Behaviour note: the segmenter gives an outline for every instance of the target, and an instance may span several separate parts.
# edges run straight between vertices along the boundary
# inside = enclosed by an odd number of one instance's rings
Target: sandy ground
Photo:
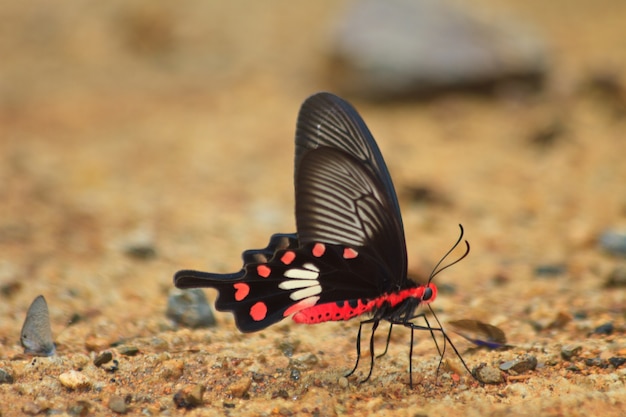
[[[537,356],[539,368],[498,385],[479,385],[465,373],[436,372],[439,356],[429,336],[419,335],[413,358],[415,388],[408,388],[408,331],[395,332],[388,355],[378,361],[370,382],[358,384],[368,366],[346,381],[342,376],[353,365],[357,321],[304,327],[286,321],[257,334],[239,334],[228,314],[217,314],[219,327],[203,330],[176,328],[164,315],[173,272],[184,267],[228,273],[239,269],[242,249],[262,247],[273,232],[293,232],[293,138],[296,113],[305,96],[330,87],[323,71],[330,30],[343,6],[334,2],[190,2],[159,6],[150,1],[70,3],[5,2],[0,9],[2,65],[0,71],[0,365],[15,381],[0,385],[0,410],[3,416],[52,413],[108,415],[118,408],[137,415],[312,415],[475,416],[532,415],[553,416],[622,415],[626,409],[626,366],[591,367],[587,360],[626,356],[625,289],[604,287],[610,273],[625,262],[598,249],[597,238],[605,229],[626,229],[626,118],[606,96],[588,93],[584,86],[595,77],[608,75],[626,81],[626,6],[621,1],[510,1],[506,11],[533,25],[551,44],[551,69],[546,92],[530,97],[504,95],[488,98],[454,96],[432,101],[381,105],[353,100],[378,140],[400,195],[412,275],[426,275],[457,237],[460,222],[473,249],[469,257],[436,278],[445,288],[434,306],[442,322],[473,317],[502,327],[514,348],[506,351],[473,351],[468,343],[450,333],[471,369],[483,362],[494,366],[527,353]],[[46,296],[59,355],[49,358],[24,358],[18,335],[29,303],[40,293]],[[198,389],[204,387],[203,405],[188,411],[175,407],[174,394]],[[58,376],[73,369],[89,379],[85,387],[72,390],[62,386]],[[408,189],[427,186],[446,201],[415,201]],[[93,357],[108,349],[119,363],[117,370],[95,367]],[[156,257],[138,260],[126,253],[134,244],[155,248]],[[566,362],[559,353],[565,345],[581,346],[578,355]],[[611,335],[592,334],[596,327],[611,321],[615,328]],[[542,266],[563,270],[554,276],[536,273]],[[134,357],[122,353],[127,347],[139,348]]]

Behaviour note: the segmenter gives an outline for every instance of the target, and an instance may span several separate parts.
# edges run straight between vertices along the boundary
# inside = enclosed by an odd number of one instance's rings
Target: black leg
[[[384,352],[376,356],[377,359],[383,356],[387,353],[390,341],[392,331],[393,327],[393,323],[391,323],[390,326],[386,341],[386,344]]]
[[[409,374],[410,386],[411,390],[413,388],[412,373],[412,359],[414,340],[414,330],[416,329],[411,328],[410,346],[409,355]]]
[[[359,362],[360,358],[361,334],[363,324],[367,322],[365,321],[364,321],[360,323],[359,328],[357,335],[356,342],[356,350],[357,354],[356,358],[356,362],[353,368],[350,372],[345,375],[345,377],[349,377],[350,376],[355,372],[358,367]]]
[[[375,330],[376,330],[378,326],[380,321],[378,320],[374,320],[376,321],[373,321],[372,331],[370,339],[370,360],[371,358],[370,368],[369,372],[367,376],[361,383],[368,381],[372,374],[375,361],[374,350],[374,340]]]

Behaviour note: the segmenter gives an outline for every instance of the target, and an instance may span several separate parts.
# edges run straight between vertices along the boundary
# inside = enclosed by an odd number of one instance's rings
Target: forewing
[[[364,122],[352,106],[340,98],[328,93],[319,93],[306,100],[302,106],[298,119],[296,138],[295,176],[296,206],[296,223],[301,244],[316,241],[365,248],[387,265],[395,284],[401,285],[406,278],[406,246],[401,216],[396,194],[385,163],[376,143]]]
[[[395,190],[385,162],[374,138],[363,120],[356,110],[346,101],[330,93],[322,92],[309,97],[302,105],[298,117],[296,135],[295,176],[297,174],[301,160],[308,152],[323,147],[328,147],[340,150],[352,156],[362,163],[365,169],[378,178],[383,186],[381,190],[393,208],[393,214],[397,219],[400,226],[401,238],[404,244],[404,237],[400,210]]]

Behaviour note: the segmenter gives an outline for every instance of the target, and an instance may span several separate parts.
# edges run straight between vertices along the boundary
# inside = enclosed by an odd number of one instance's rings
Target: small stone
[[[532,355],[525,355],[510,361],[508,361],[500,365],[500,370],[508,372],[512,374],[521,374],[536,369],[538,362],[536,357]]]
[[[295,381],[297,381],[300,379],[301,375],[300,371],[299,370],[294,368],[295,369],[291,369],[290,374],[290,378]]]
[[[599,244],[602,249],[611,254],[621,256],[626,256],[626,232],[620,231],[606,231],[599,237]]]
[[[157,352],[164,352],[168,350],[169,349],[169,345],[167,341],[163,339],[158,337],[154,337],[150,342],[150,344],[153,350]]]
[[[252,383],[252,379],[248,377],[242,377],[237,381],[230,385],[229,390],[230,394],[234,397],[239,398],[243,398],[246,394]]]
[[[536,266],[534,272],[536,276],[550,278],[559,276],[564,274],[567,270],[566,266],[562,264],[546,264],[544,265],[540,265]]]
[[[204,328],[216,326],[216,321],[211,307],[204,293],[201,289],[193,289],[183,290],[173,289],[169,295],[166,316],[178,324],[182,326],[193,328]]]
[[[93,362],[96,367],[99,367],[109,362],[113,359],[113,354],[109,351],[104,351],[97,355]]]
[[[347,388],[349,384],[349,382],[347,378],[343,376],[338,379],[338,383],[339,387],[343,388]]]
[[[127,413],[128,409],[128,406],[124,398],[118,395],[114,395],[109,398],[108,405],[109,409],[118,414],[123,414]]]
[[[155,248],[153,233],[149,230],[140,228],[130,233],[126,240],[122,245],[122,249],[125,254],[130,257],[141,260],[147,260],[155,258],[157,256],[157,252]]]
[[[606,281],[604,285],[607,288],[622,288],[626,287],[626,265],[620,265],[613,269],[608,276]]]
[[[27,415],[31,415],[34,416],[42,413],[46,411],[48,409],[46,408],[41,406],[41,405],[31,401],[25,403],[22,407],[22,412]]]
[[[569,361],[570,360],[574,357],[578,356],[582,350],[582,346],[578,345],[566,345],[562,347],[561,352],[561,357],[565,360]]]
[[[177,392],[174,396],[173,400],[177,408],[191,409],[202,405],[203,403],[202,399],[203,395],[205,389],[203,385],[197,383],[197,385],[185,387]]]
[[[72,390],[81,390],[88,389],[91,385],[91,380],[82,373],[78,371],[73,370],[66,372],[59,375],[59,380],[62,385]]]
[[[71,404],[67,407],[67,411],[69,415],[81,417],[86,417],[90,415],[91,408],[91,404],[87,401],[83,400],[80,400],[75,403]]]
[[[311,353],[307,353],[300,355],[296,358],[292,358],[289,363],[290,367],[294,368],[298,370],[307,370],[318,364],[319,360],[315,354]]]
[[[546,327],[546,329],[561,329],[567,325],[573,318],[569,313],[561,311],[557,315],[552,322],[549,323]]]
[[[128,356],[134,356],[138,354],[139,353],[139,349],[135,346],[129,345],[124,345],[116,347],[118,351],[121,355]]]
[[[96,351],[100,351],[106,349],[110,345],[109,341],[101,337],[99,337],[94,335],[90,335],[86,337],[85,343],[85,347],[89,352]]]
[[[618,368],[626,363],[626,358],[622,357],[612,357],[608,359],[608,361],[609,363],[616,368]]]
[[[163,379],[167,381],[174,381],[178,379],[183,375],[184,369],[184,361],[177,359],[171,359],[163,362],[158,372],[159,376]]]
[[[0,384],[11,384],[15,381],[11,373],[2,368],[0,368]]]
[[[591,367],[607,368],[609,366],[608,365],[607,361],[602,360],[599,356],[595,358],[589,358],[585,359],[585,365]]]
[[[477,380],[483,383],[488,384],[498,384],[504,381],[502,374],[499,370],[486,364],[482,363],[471,372]]]
[[[612,322],[608,322],[608,323],[603,324],[595,328],[593,332],[594,334],[603,335],[610,335],[612,334],[614,330],[614,326]]]
[[[291,358],[301,342],[298,340],[293,341],[289,340],[281,340],[278,344],[278,349],[282,352],[284,356]]]

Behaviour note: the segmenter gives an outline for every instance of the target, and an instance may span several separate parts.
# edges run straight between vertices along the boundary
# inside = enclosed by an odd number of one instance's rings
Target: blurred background
[[[443,316],[472,317],[503,325],[512,337],[530,330],[525,319],[550,321],[559,310],[571,314],[584,309],[593,322],[624,319],[624,290],[606,290],[605,282],[625,261],[597,241],[607,230],[618,234],[626,229],[626,135],[626,2],[614,0],[391,2],[186,1],[172,3],[116,0],[104,2],[5,2],[0,9],[0,301],[0,340],[5,357],[20,351],[17,332],[30,301],[40,293],[48,299],[54,331],[66,351],[81,351],[84,345],[68,341],[96,333],[108,340],[170,329],[163,315],[173,272],[184,267],[226,273],[239,269],[241,250],[265,246],[271,233],[293,231],[293,143],[296,116],[303,99],[321,89],[337,93],[355,105],[377,139],[395,183],[403,212],[412,275],[425,276],[455,240],[461,222],[473,249],[469,257],[437,279],[451,291],[437,301]],[[88,319],[82,324],[63,330],[72,315]]]

